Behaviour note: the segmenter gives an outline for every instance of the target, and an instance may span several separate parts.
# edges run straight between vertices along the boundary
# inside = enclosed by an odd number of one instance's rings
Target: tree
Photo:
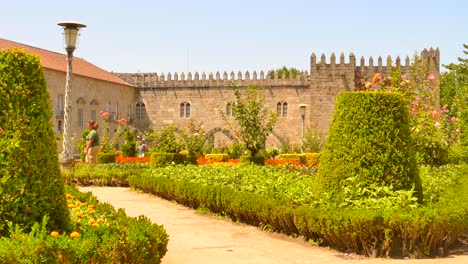
[[[468,160],[468,136],[467,131],[468,133],[468,59],[458,58],[459,64],[452,63],[448,65],[443,66],[450,71],[443,73],[441,81],[441,103],[448,106],[451,114],[455,119],[450,119],[456,121],[455,133],[451,135],[457,138],[460,145],[462,158],[466,161]],[[468,55],[468,45],[464,44],[465,51],[462,52]],[[458,138],[456,133],[462,133]]]
[[[249,150],[252,157],[256,156],[259,151],[265,148],[265,143],[268,136],[272,131],[277,119],[276,115],[265,107],[265,98],[263,89],[256,86],[248,86],[242,94],[238,87],[233,87],[234,94],[236,99],[232,107],[232,115],[234,120],[231,119],[222,112],[223,119],[233,130],[236,136],[244,143],[247,150]]]
[[[283,66],[283,67],[276,70],[273,70],[269,71],[270,78],[274,78],[275,72],[278,72],[278,78],[283,78],[283,73],[285,74],[284,79],[289,79],[291,74],[292,76],[292,78],[296,78],[297,75],[302,73],[302,71],[300,71],[296,68],[292,67],[288,69],[286,66]]]
[[[7,223],[10,222],[27,231],[36,223],[42,221],[43,217],[48,217],[48,227],[52,230],[66,230],[69,224],[69,213],[66,203],[64,184],[59,167],[55,136],[51,120],[52,114],[46,80],[38,56],[31,55],[19,50],[0,50],[0,237],[8,235]]]

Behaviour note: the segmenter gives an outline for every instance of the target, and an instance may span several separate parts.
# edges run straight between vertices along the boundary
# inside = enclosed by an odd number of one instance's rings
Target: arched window
[[[226,116],[228,117],[232,117],[233,113],[232,115],[232,103],[228,102],[226,105]]]
[[[288,106],[287,102],[283,101],[281,101],[277,103],[277,116],[280,117],[287,117],[288,110]]]
[[[146,115],[145,104],[143,102],[139,101],[138,103],[137,101],[136,108],[136,118],[144,118]]]
[[[185,118],[189,118],[190,116],[190,103],[186,102],[184,102],[180,104],[180,117]]]

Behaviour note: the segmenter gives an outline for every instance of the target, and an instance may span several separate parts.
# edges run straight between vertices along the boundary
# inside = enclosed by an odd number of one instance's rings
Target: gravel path
[[[162,224],[169,235],[168,251],[163,259],[163,264],[238,264],[266,264],[285,263],[304,264],[309,263],[386,264],[398,264],[402,263],[419,264],[468,264],[468,255],[451,256],[447,258],[435,259],[408,260],[376,258],[368,258],[351,254],[347,254],[323,248],[311,246],[300,238],[293,238],[280,234],[266,232],[254,227],[237,223],[211,215],[202,215],[191,209],[157,197],[132,191],[128,188],[110,187],[79,187],[82,192],[92,192],[100,201],[109,203],[116,208],[124,208],[129,216],[145,215],[157,224]]]

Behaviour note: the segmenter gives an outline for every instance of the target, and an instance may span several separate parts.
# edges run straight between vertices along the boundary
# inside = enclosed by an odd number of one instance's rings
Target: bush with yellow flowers
[[[146,217],[142,216],[136,218],[128,217],[122,209],[116,211],[111,205],[99,203],[91,193],[84,194],[72,187],[66,186],[67,192],[66,196],[67,204],[70,214],[70,225],[68,230],[49,230],[48,225],[49,218],[44,217],[41,223],[35,223],[30,232],[25,232],[22,227],[8,222],[9,237],[0,237],[0,264],[6,263],[10,264],[21,263],[160,263],[167,250],[168,236],[162,226],[151,223]]]

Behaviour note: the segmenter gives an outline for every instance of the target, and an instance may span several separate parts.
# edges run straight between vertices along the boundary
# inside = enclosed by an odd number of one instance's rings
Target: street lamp
[[[300,104],[299,107],[300,107],[300,111],[302,122],[302,130],[301,128],[302,133],[301,134],[303,139],[304,137],[305,121],[306,105],[307,104]]]
[[[63,27],[64,31],[64,39],[65,49],[67,52],[67,70],[65,92],[65,100],[64,105],[65,109],[64,114],[63,142],[63,150],[61,156],[61,164],[65,167],[69,166],[73,161],[73,145],[71,139],[70,126],[71,128],[71,106],[72,84],[72,66],[73,52],[75,49],[78,36],[78,31],[82,28],[87,26],[75,21],[63,21],[57,24]]]

